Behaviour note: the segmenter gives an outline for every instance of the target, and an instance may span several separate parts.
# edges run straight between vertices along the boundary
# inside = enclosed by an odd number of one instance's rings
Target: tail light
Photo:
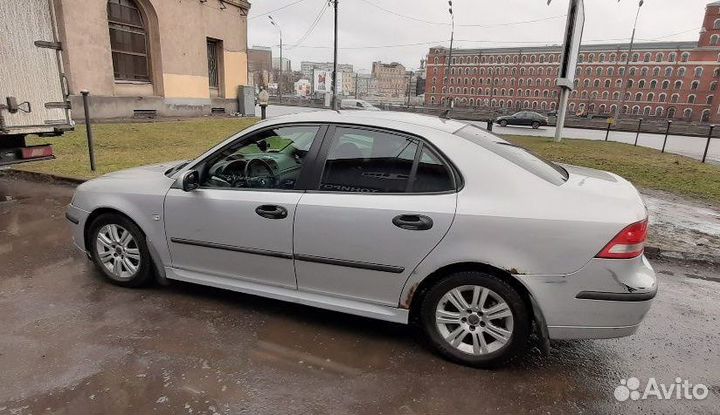
[[[608,259],[628,259],[637,257],[643,253],[648,231],[648,219],[629,225],[620,232],[598,253],[596,257]]]

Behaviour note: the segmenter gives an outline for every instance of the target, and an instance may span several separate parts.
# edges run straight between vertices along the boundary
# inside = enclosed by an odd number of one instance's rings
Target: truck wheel
[[[139,287],[147,283],[152,278],[152,262],[144,235],[140,229],[130,220],[125,216],[110,213],[98,216],[90,225],[88,234],[91,256],[96,266],[110,282],[123,287]]]
[[[520,294],[502,279],[488,273],[471,271],[452,274],[432,286],[423,297],[420,307],[420,323],[426,338],[431,346],[444,357],[454,362],[470,366],[484,368],[500,366],[507,363],[517,356],[525,352],[531,331],[532,318]]]

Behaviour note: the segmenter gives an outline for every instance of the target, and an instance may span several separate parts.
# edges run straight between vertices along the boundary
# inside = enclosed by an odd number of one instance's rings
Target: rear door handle
[[[428,230],[432,228],[433,222],[431,218],[423,215],[413,214],[402,214],[404,215],[399,215],[393,218],[392,223],[396,226],[403,229],[410,230]]]
[[[281,206],[273,205],[261,205],[256,208],[255,211],[259,216],[270,219],[282,219],[286,218],[288,213],[286,208]]]

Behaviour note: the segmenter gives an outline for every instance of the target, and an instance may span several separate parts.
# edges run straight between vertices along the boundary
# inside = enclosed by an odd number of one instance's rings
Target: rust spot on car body
[[[415,293],[419,284],[417,283],[412,286],[411,287],[407,295],[404,300],[400,303],[400,307],[404,309],[410,309],[411,304]]]

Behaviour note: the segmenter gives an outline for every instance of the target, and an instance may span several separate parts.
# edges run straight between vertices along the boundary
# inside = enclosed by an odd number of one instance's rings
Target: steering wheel
[[[251,159],[246,163],[244,171],[244,176],[247,187],[252,188],[271,188],[275,186],[277,179],[269,163],[262,159]],[[260,172],[264,170],[261,174]]]

